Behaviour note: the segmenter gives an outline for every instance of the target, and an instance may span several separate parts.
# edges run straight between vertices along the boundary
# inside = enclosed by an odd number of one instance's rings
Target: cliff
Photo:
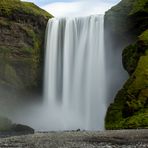
[[[106,129],[141,128],[148,128],[148,20],[148,0],[122,0],[119,4],[109,10],[105,15],[105,26],[108,31],[108,35],[114,35],[114,43],[113,41],[114,46],[121,44],[131,44],[123,50],[122,58],[124,69],[129,73],[129,78],[126,82],[121,90],[117,94],[113,103],[109,107],[106,115],[105,122]]]
[[[32,3],[24,2],[19,1],[21,0],[0,0],[0,116],[6,115],[8,112],[12,112],[18,107],[20,107],[21,100],[30,99],[30,97],[28,94],[32,94],[33,92],[37,93],[42,90],[43,65],[44,53],[44,39],[46,26],[48,19],[52,17],[52,16]],[[11,131],[20,130],[20,131],[24,130],[29,130],[29,128],[21,125],[16,125],[12,124],[10,120],[6,118],[0,118],[0,131]],[[28,95],[24,96],[25,92],[26,94]],[[32,99],[36,97],[31,97]]]
[[[5,88],[9,88],[27,90],[33,90],[41,88],[42,79],[43,61],[44,42],[44,37],[46,26],[48,19],[52,17],[52,16],[32,3],[24,2],[19,1],[21,0],[1,0],[0,3],[0,87]]]

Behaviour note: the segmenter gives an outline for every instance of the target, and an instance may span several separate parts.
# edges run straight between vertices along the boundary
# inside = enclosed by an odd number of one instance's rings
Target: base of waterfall
[[[49,132],[42,133],[38,132],[32,135],[16,136],[17,137],[1,138],[0,141],[0,147],[9,147],[30,148],[47,148],[51,147],[56,148],[65,148],[80,147],[78,148],[85,147],[92,148],[96,147],[101,148],[120,148],[125,147],[136,148],[134,147],[140,148],[140,147],[144,148],[148,147],[148,141],[147,137],[148,133],[148,129],[141,129],[139,130],[113,130],[100,132],[82,131],[77,131],[57,132]]]

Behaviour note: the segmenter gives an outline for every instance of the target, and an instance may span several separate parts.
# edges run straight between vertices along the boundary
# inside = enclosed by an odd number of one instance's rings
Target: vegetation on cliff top
[[[147,9],[148,5],[148,1],[146,0],[135,0],[133,4],[133,7],[130,13],[130,15],[131,15],[138,12],[144,12],[148,13],[148,7]]]
[[[34,4],[29,2],[22,2],[19,0],[1,0],[0,3],[0,15],[4,16],[8,16],[9,17],[15,13],[20,13],[24,14],[28,15],[26,14],[37,16],[42,16],[46,18],[48,18],[52,17],[52,15],[43,10]]]

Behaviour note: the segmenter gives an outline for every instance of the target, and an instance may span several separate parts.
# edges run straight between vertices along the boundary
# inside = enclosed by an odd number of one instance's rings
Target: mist
[[[101,61],[101,65],[102,71],[100,68],[96,73],[95,66],[93,70],[94,70],[93,79],[90,77],[85,78],[90,80],[87,87],[84,80],[80,78],[83,73],[83,78],[85,74],[80,68],[80,72],[78,76],[74,81],[80,80],[75,84],[72,89],[72,85],[66,86],[66,93],[69,97],[65,96],[65,98],[75,100],[72,105],[64,106],[66,105],[61,106],[62,97],[59,91],[65,89],[63,86],[64,81],[68,83],[67,79],[71,77],[74,71],[69,73],[69,75],[66,74],[64,80],[61,80],[60,74],[62,66],[56,65],[51,69],[47,70],[50,63],[46,63],[44,71],[46,75],[45,74],[44,81],[44,94],[32,93],[23,92],[22,90],[17,90],[13,89],[11,90],[4,88],[0,88],[1,94],[1,102],[0,104],[2,116],[5,116],[9,118],[15,123],[19,123],[31,126],[37,131],[50,131],[71,130],[75,130],[79,129],[84,130],[104,130],[104,121],[105,115],[107,108],[113,101],[118,91],[123,85],[125,81],[128,77],[128,75],[122,66],[122,49],[129,43],[117,43],[115,39],[111,37],[107,29],[105,28],[101,28],[102,33],[105,32],[104,36],[98,33],[99,36],[97,36],[98,40],[104,39],[105,49],[102,44],[101,47],[104,51],[104,56],[103,54],[95,60],[92,56],[91,61],[97,62],[97,59],[105,58]],[[91,100],[85,103],[84,95],[90,95],[87,91],[92,89]],[[84,61],[80,60],[80,63],[77,65],[83,64],[83,69],[85,68],[89,71],[87,64],[86,66],[88,60],[84,59]],[[60,95],[58,102],[49,101],[46,97],[49,98],[48,93],[50,93],[51,97],[57,100]],[[50,80],[47,76],[59,68],[56,72]],[[83,25],[83,21],[87,18],[80,17],[82,18],[77,18]],[[53,57],[47,57],[43,60],[51,59]],[[85,48],[85,42],[80,46]],[[67,43],[68,47],[75,44],[71,44]],[[92,102],[93,98],[96,98],[96,101]],[[65,19],[61,19],[61,23]],[[61,39],[61,43],[59,46],[63,44]],[[76,94],[74,90],[78,90]],[[75,49],[74,46],[70,49]],[[86,57],[89,58],[89,53]],[[53,89],[53,84],[56,86]],[[72,92],[72,97],[69,96]],[[85,90],[85,86],[86,87],[88,90]],[[85,106],[86,103],[86,108],[81,106]],[[58,27],[63,27],[64,23],[63,25]],[[87,46],[91,47],[91,44]],[[58,61],[60,57],[58,57],[57,62]],[[92,68],[91,64],[89,68]],[[67,73],[71,68],[68,70],[67,68]],[[57,94],[53,94],[56,92],[57,90]],[[90,108],[88,104],[91,104]],[[55,23],[57,21],[55,18]],[[48,39],[45,40],[48,42]],[[79,53],[80,55],[83,53]],[[104,64],[104,68],[102,67]],[[80,81],[81,83],[78,85]],[[97,102],[97,98],[99,99]],[[79,90],[75,89],[78,88]],[[93,80],[93,83],[91,81]]]

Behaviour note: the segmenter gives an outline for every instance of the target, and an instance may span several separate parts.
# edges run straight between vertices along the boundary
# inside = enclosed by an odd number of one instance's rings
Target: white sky
[[[102,14],[113,6],[117,4],[120,0],[68,0],[58,0],[60,1],[56,0],[22,0],[24,1],[28,1],[33,2],[53,15],[57,17],[66,16],[84,16],[96,14]]]

